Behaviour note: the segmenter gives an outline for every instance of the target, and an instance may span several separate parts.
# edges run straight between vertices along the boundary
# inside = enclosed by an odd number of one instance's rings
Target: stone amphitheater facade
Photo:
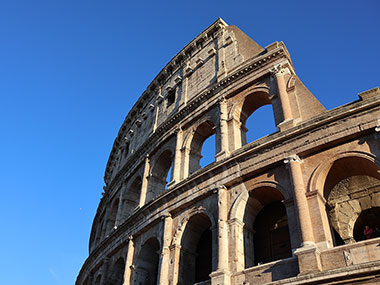
[[[77,285],[108,284],[288,284],[346,284],[350,283],[373,284],[380,282],[380,254],[378,229],[372,236],[362,236],[365,224],[374,229],[380,228],[380,146],[380,90],[376,88],[360,93],[357,101],[327,111],[304,85],[296,74],[289,54],[283,42],[275,42],[263,49],[235,26],[229,26],[219,18],[177,54],[155,78],[130,111],[122,125],[115,141],[106,167],[104,192],[93,223],[89,245],[89,255],[77,278]],[[246,121],[251,114],[264,105],[271,105],[277,131],[250,143],[246,141]],[[200,162],[204,140],[215,135],[215,161],[202,168]]]

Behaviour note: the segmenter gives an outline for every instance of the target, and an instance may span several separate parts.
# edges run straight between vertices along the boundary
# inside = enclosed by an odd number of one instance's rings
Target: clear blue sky
[[[88,255],[88,242],[91,226],[102,191],[104,170],[115,137],[128,111],[162,67],[180,50],[198,34],[220,16],[229,24],[237,26],[261,45],[265,46],[275,41],[284,41],[292,56],[296,72],[304,83],[326,107],[330,109],[357,99],[357,93],[379,85],[380,49],[380,1],[182,1],[74,0],[0,0],[0,152],[1,156],[0,243],[0,284],[33,284],[40,285],[73,284],[82,264]]]

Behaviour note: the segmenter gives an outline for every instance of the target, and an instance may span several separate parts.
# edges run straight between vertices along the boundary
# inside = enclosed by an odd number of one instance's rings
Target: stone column
[[[125,194],[124,192],[125,190],[125,186],[123,182],[121,189],[120,190],[119,199],[118,210],[116,216],[115,222],[115,226],[118,227],[124,221],[123,218],[123,199]]]
[[[176,182],[176,183],[180,181],[181,165],[181,147],[183,140],[183,132],[181,128],[178,128],[176,131],[176,136],[177,134],[176,141],[176,146],[174,159],[173,168],[173,178],[172,180]]]
[[[182,177],[180,178],[184,179],[188,177],[189,176],[190,152],[190,148],[186,147],[188,146],[183,146],[185,147],[181,148],[181,152],[182,160],[181,158],[182,166]]]
[[[150,165],[150,159],[148,154],[145,159],[144,171],[143,174],[141,190],[139,205],[139,207],[141,207],[145,204],[148,188],[148,184]]]
[[[108,272],[110,260],[109,258],[105,258],[103,261],[103,263],[101,271],[101,276],[100,285],[102,285],[106,284],[106,283],[108,276]]]
[[[289,98],[288,94],[286,90],[286,84],[284,76],[290,73],[288,69],[286,68],[282,68],[280,64],[276,66],[270,69],[270,70],[272,77],[276,80],[278,89],[278,93],[281,104],[281,107],[284,121],[280,124],[285,125],[283,124],[288,125],[288,121],[291,126],[292,126],[293,117]]]
[[[220,160],[228,156],[229,156],[229,142],[228,127],[227,122],[228,118],[227,105],[227,101],[224,97],[220,100],[219,105],[219,109],[220,115],[219,113],[220,123],[219,125],[220,129],[220,142],[221,140],[220,152],[216,154],[215,159],[216,157],[216,161]]]
[[[322,270],[321,269],[320,252],[316,247],[314,241],[313,232],[308,203],[306,196],[306,189],[304,185],[301,165],[302,161],[297,155],[289,156],[284,162],[289,166],[291,180],[293,191],[293,196],[297,213],[300,231],[300,237],[301,247],[297,249],[294,253],[298,258],[300,274],[305,274]]]
[[[172,218],[170,214],[171,213],[168,213],[162,217],[164,222],[163,229],[162,244],[162,248],[160,256],[158,284],[163,285],[168,285],[169,283],[169,270],[170,256],[170,252],[169,248],[171,240],[172,234]]]
[[[128,285],[131,284],[131,279],[133,271],[133,265],[134,251],[134,247],[133,236],[129,236],[128,241],[128,247],[125,265],[124,276],[124,285]]]
[[[230,284],[230,276],[228,268],[228,254],[229,256],[228,247],[228,232],[227,223],[228,211],[227,190],[225,186],[221,186],[216,189],[218,202],[218,214],[217,235],[218,244],[217,271],[211,274],[212,284]]]

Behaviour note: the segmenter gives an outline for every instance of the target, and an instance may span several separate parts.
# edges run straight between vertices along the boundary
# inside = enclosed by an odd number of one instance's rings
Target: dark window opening
[[[380,237],[380,207],[372,207],[374,208],[367,209],[361,212],[361,213],[357,219],[354,226],[353,233],[355,241],[359,241],[373,238]]]
[[[285,206],[280,202],[274,202],[264,207],[259,213],[256,218],[254,226],[255,234],[254,239],[255,261],[256,265],[273,261],[289,257],[292,255],[291,248],[287,216]]]
[[[212,270],[212,234],[210,229],[207,229],[207,230],[203,232],[198,243],[196,254],[197,254],[196,260],[195,277],[195,282],[199,282],[208,280],[209,279],[210,279],[209,273],[210,274]]]
[[[175,101],[176,90],[174,89],[170,89],[169,91],[168,89],[167,100],[167,106],[171,106]]]

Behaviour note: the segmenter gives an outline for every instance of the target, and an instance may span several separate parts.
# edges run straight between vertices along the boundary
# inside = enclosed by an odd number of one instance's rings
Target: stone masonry
[[[380,89],[376,88],[359,94],[358,101],[327,111],[303,84],[296,74],[289,54],[283,42],[275,42],[263,49],[235,26],[228,26],[223,20],[218,19],[180,51],[154,79],[130,111],[122,125],[115,141],[106,167],[104,192],[93,223],[89,245],[89,255],[77,278],[76,285],[143,284],[211,284],[216,285],[269,284],[378,284],[380,280],[380,147]],[[248,144],[246,123],[251,114],[264,105],[271,105],[277,131]],[[200,164],[203,143],[210,137],[215,137],[215,161],[202,168]],[[375,232],[371,236],[362,232],[367,225]]]

